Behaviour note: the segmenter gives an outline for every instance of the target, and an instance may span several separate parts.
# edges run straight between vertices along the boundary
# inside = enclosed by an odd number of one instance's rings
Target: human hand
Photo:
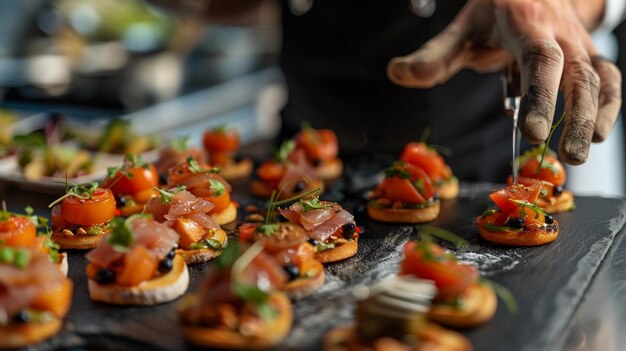
[[[515,60],[520,68],[522,97],[520,109],[520,128],[524,136],[532,143],[541,143],[547,139],[553,119],[559,87],[565,94],[565,124],[559,147],[560,158],[569,164],[580,164],[586,161],[591,141],[600,142],[608,137],[617,118],[621,104],[621,74],[615,65],[599,56],[586,27],[591,27],[594,19],[603,10],[604,0],[470,0],[445,30],[412,54],[392,59],[388,66],[388,76],[394,83],[408,87],[427,88],[444,82],[463,68],[471,68],[481,71],[492,71],[501,69]],[[594,5],[598,12],[588,11]]]

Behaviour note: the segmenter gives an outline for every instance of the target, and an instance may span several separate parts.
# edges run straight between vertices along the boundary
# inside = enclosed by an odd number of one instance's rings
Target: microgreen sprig
[[[288,156],[295,150],[296,144],[294,140],[290,139],[286,140],[285,140],[274,154],[274,157],[275,161],[280,163],[285,162]]]
[[[66,194],[57,199],[51,203],[50,203],[48,207],[51,208],[65,199],[71,197],[76,197],[83,200],[87,200],[92,198],[94,192],[98,189],[99,185],[98,182],[91,182],[74,185],[69,184],[71,183],[66,183]]]
[[[153,187],[153,189],[157,191],[160,195],[161,199],[161,203],[165,205],[170,204],[173,200],[174,196],[182,191],[186,190],[186,186],[182,185],[180,185],[175,187],[168,190],[164,190],[157,187]]]
[[[205,168],[199,165],[199,164],[192,156],[188,156],[186,161],[189,169],[192,173],[220,173],[221,169],[219,167]]]
[[[545,156],[546,152],[549,147],[550,142],[554,133],[556,129],[563,121],[565,116],[565,112],[563,112],[561,116],[557,122],[552,126],[548,137],[545,143],[545,146],[540,159],[539,164],[538,170],[540,171],[542,169]]]
[[[404,169],[404,163],[399,161],[396,161],[389,167],[384,170],[384,173],[386,178],[391,178],[395,177],[396,178],[407,179],[411,178],[411,176],[409,172]]]
[[[145,219],[152,218],[152,216],[148,214],[133,214],[125,220],[123,218],[117,217],[112,220],[113,226],[112,224],[113,229],[107,240],[114,250],[120,252],[128,252],[131,246],[135,243],[136,239],[131,226],[134,221],[138,219]]]
[[[438,227],[427,225],[422,225],[418,231],[418,235],[422,236],[433,237],[443,240],[455,246],[460,248],[465,247],[469,244],[467,241],[458,235],[444,229]]]
[[[188,146],[188,143],[190,139],[190,135],[189,137],[188,135],[183,137],[175,139],[170,142],[170,146],[174,151],[181,152],[187,150]]]

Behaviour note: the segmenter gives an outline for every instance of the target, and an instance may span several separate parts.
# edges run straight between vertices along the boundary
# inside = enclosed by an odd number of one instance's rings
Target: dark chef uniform
[[[338,135],[342,157],[348,157],[371,152],[384,152],[398,155],[407,142],[419,139],[425,128],[431,127],[429,143],[450,148],[452,153],[448,160],[456,174],[463,180],[503,181],[510,170],[512,120],[503,113],[502,87],[498,73],[481,75],[469,70],[462,71],[444,84],[430,89],[410,89],[395,85],[386,77],[386,67],[391,58],[411,53],[446,27],[465,2],[457,0],[436,1],[438,6],[432,17],[425,18],[414,14],[408,0],[314,0],[310,9],[300,16],[293,13],[287,1],[282,1],[283,41],[281,63],[287,82],[289,94],[288,102],[282,113],[282,137],[289,137],[299,130],[302,120],[309,121],[315,128],[332,128]]]

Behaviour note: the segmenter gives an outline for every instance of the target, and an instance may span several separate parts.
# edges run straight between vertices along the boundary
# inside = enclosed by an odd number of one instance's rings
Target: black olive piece
[[[300,192],[302,191],[306,188],[306,184],[305,183],[300,181],[301,182],[297,182],[294,188],[295,193],[296,192]]]
[[[158,271],[163,274],[170,272],[173,268],[173,260],[168,258],[165,259],[159,262]]]
[[[311,162],[312,166],[316,167],[320,166],[321,162],[321,160],[319,159],[313,159]]]
[[[316,246],[320,243],[316,240],[314,239],[309,239],[308,241],[311,245]]]
[[[175,257],[176,253],[176,248],[172,248],[172,250],[167,254],[166,258],[171,259],[173,259]]]
[[[555,186],[553,190],[553,196],[558,196],[562,194],[564,190],[564,189],[563,185],[557,185],[559,186]]]
[[[28,323],[29,319],[29,316],[27,311],[25,310],[20,310],[13,318],[13,322],[18,323]]]
[[[437,201],[441,198],[440,197],[439,193],[435,193],[433,199],[433,201]]]
[[[354,235],[356,228],[355,224],[351,223],[347,223],[342,226],[342,234],[344,238],[349,239]]]
[[[162,184],[167,184],[167,175],[165,174],[160,174],[159,177],[159,183]]]
[[[548,215],[546,215],[545,218],[545,223],[548,224],[553,224],[554,222],[554,218],[552,216]]]
[[[241,163],[239,162],[243,161],[243,157],[242,156],[237,154],[238,155],[234,155],[233,158],[232,157],[234,163]]]
[[[116,275],[114,271],[110,269],[106,268],[101,268],[103,269],[98,270],[96,274],[96,281],[100,284],[110,284],[115,282]]]
[[[287,265],[285,266],[284,267],[285,272],[286,271],[289,276],[290,280],[294,280],[298,278],[300,274],[299,267],[295,265]]]
[[[115,201],[117,205],[117,207],[122,207],[126,206],[126,199],[122,196],[116,196],[115,199]]]
[[[524,220],[521,218],[511,218],[507,221],[506,225],[511,228],[518,229],[522,229],[524,226]]]

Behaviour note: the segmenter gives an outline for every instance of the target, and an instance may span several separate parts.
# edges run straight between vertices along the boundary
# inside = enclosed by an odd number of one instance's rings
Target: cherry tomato
[[[540,157],[533,157],[522,166],[520,170],[520,175],[529,178],[537,178],[551,183],[556,186],[564,184],[566,179],[565,169],[560,161],[556,158],[550,155],[546,155],[543,161],[541,170],[539,171]]]
[[[316,130],[309,128],[307,128],[297,134],[295,138],[296,142],[296,148],[303,148],[309,161],[317,160],[321,160],[325,161],[335,159],[338,154],[338,142],[336,134],[332,130],[324,129]]]
[[[159,178],[155,166],[149,163],[148,168],[140,166],[131,168],[124,171],[119,170],[112,177],[105,180],[102,185],[103,188],[110,188],[114,194],[118,195],[121,194],[134,194],[158,185]],[[130,177],[126,175],[128,173]]]
[[[427,144],[420,142],[410,142],[405,147],[400,157],[401,161],[414,165],[425,170],[429,177],[436,181],[450,178],[452,175],[450,168],[445,163],[442,157],[433,149],[427,146]]]
[[[228,164],[233,154],[232,152],[220,151],[210,151],[209,154],[209,160],[212,165],[216,165],[221,166]]]
[[[400,274],[413,275],[420,278],[434,281],[438,291],[437,299],[442,300],[454,300],[470,286],[478,281],[479,275],[477,269],[472,266],[458,262],[450,257],[443,248],[433,243],[418,243],[413,241],[407,243],[404,247],[404,253],[405,257],[401,265]],[[429,255],[424,255],[426,251]]]
[[[231,201],[231,197],[229,192],[227,191],[222,192],[219,196],[215,196],[215,190],[210,188],[201,187],[197,187],[189,190],[196,196],[202,198],[210,202],[215,206],[209,213],[218,213],[224,210],[230,205]]]
[[[240,140],[238,131],[235,129],[220,129],[218,130],[209,130],[204,133],[203,140],[205,148],[210,151],[235,151],[239,148]]]
[[[64,220],[72,224],[81,225],[95,225],[109,222],[115,215],[116,205],[114,196],[110,189],[97,188],[93,193],[91,199],[82,199],[75,196],[71,196],[64,199],[61,204],[61,212]]]
[[[411,164],[404,164],[404,168],[411,176],[410,180],[414,184],[419,184],[418,191],[423,197],[428,198],[432,198],[435,193],[435,189],[432,183],[432,180],[424,170],[418,167]]]
[[[511,215],[520,212],[520,206],[513,200],[522,201],[526,201],[531,204],[535,203],[543,186],[540,184],[535,184],[531,186],[525,186],[521,184],[512,185],[499,190],[491,194],[490,197],[505,215]]]
[[[416,204],[424,203],[427,201],[418,191],[409,179],[393,178],[385,178],[375,191],[381,197],[393,201],[398,201],[403,203]]]
[[[256,230],[259,224],[257,223],[245,223],[241,225],[240,225],[238,229],[239,235],[238,237],[240,242],[245,242],[249,241]]]
[[[9,246],[32,246],[35,240],[37,235],[35,226],[27,217],[15,216],[11,215],[5,220],[0,221],[0,241]]]
[[[284,175],[286,171],[286,167],[284,164],[271,160],[265,162],[261,165],[257,171],[257,175],[258,175],[260,179],[266,182],[277,182],[281,180]]]

